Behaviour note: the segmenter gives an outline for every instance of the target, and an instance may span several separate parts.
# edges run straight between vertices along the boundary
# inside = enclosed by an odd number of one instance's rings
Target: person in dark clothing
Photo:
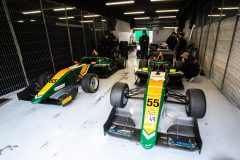
[[[179,36],[176,49],[176,60],[181,60],[181,56],[183,53],[184,51],[185,53],[185,49],[187,45],[186,39],[185,41],[184,37],[184,33],[180,33]]]
[[[148,54],[149,39],[149,37],[147,35],[145,29],[142,33],[142,35],[139,40],[141,51],[141,58],[146,58]]]
[[[192,81],[199,73],[200,69],[199,65],[195,57],[189,55],[189,52],[185,52],[181,55],[182,61],[182,72],[183,72],[186,79],[190,81]]]
[[[173,51],[175,49],[177,42],[176,34],[174,31],[167,39],[166,43],[168,44],[168,48]]]

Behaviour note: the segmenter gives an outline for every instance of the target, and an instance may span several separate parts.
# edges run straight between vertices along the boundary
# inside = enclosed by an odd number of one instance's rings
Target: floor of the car
[[[0,159],[7,160],[13,160],[17,159],[22,160],[77,160],[81,159],[88,160],[120,160],[124,159],[133,160],[147,160],[145,159],[164,160],[170,159],[179,160],[235,160],[239,159],[240,137],[240,130],[239,126],[240,118],[240,111],[235,107],[217,90],[215,86],[204,77],[197,77],[191,82],[184,82],[185,86],[185,90],[189,88],[200,88],[204,90],[207,100],[207,112],[205,117],[199,120],[199,125],[203,146],[201,154],[197,152],[188,152],[180,150],[155,147],[150,150],[143,149],[139,143],[103,135],[103,125],[107,119],[112,108],[109,100],[111,88],[115,82],[120,81],[128,83],[130,88],[134,88],[135,76],[134,77],[134,69],[139,65],[134,53],[129,56],[128,65],[126,69],[118,71],[107,79],[101,79],[99,89],[97,93],[89,94],[84,93],[79,85],[79,93],[74,101],[65,107],[52,105],[38,104],[34,105],[26,101],[19,101],[14,93],[6,98],[14,98],[9,102],[0,108]],[[129,101],[125,109],[131,112],[137,127],[140,129],[143,105],[143,100],[134,99]],[[183,111],[183,108],[178,109]]]

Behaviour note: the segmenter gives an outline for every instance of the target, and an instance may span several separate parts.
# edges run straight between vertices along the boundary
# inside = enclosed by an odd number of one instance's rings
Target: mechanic
[[[189,55],[189,52],[185,52],[181,55],[182,61],[182,72],[183,72],[186,79],[191,82],[196,76],[198,76],[200,69],[199,65],[197,61],[193,56]]]
[[[149,39],[149,38],[146,33],[146,30],[143,30],[142,35],[139,40],[141,52],[141,56],[142,60],[143,58],[147,58],[148,53]]]
[[[180,34],[179,32],[179,37],[177,42],[176,51],[176,60],[181,60],[181,56],[185,51],[185,49],[187,45],[186,39],[185,41],[184,36],[185,35],[182,31]]]
[[[168,48],[173,51],[175,49],[177,42],[176,34],[177,33],[173,32],[172,33],[167,39],[166,43],[168,44]]]

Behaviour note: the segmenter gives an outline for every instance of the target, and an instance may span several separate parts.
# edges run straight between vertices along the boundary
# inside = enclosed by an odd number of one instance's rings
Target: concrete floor
[[[185,81],[185,88],[200,88],[204,90],[207,98],[207,112],[205,117],[199,121],[199,126],[203,143],[202,153],[194,152],[190,152],[168,148],[155,147],[150,150],[143,149],[140,144],[121,139],[103,135],[103,126],[111,110],[111,106],[109,100],[111,87],[117,81],[127,82],[132,87],[134,87],[134,68],[138,66],[138,61],[132,53],[129,59],[127,68],[119,71],[107,79],[100,79],[100,87],[97,93],[93,94],[86,94],[81,89],[76,99],[69,105],[64,108],[59,106],[38,104],[33,105],[29,102],[19,101],[14,93],[9,96],[12,100],[0,108],[0,160],[81,160],[121,160],[125,159],[132,160],[144,160],[148,159],[161,160],[240,160],[240,111],[235,107],[215,88],[213,84],[203,77],[199,77],[190,83]],[[142,100],[130,100],[126,109],[128,109],[133,113],[133,117],[138,127],[140,127],[142,111]]]

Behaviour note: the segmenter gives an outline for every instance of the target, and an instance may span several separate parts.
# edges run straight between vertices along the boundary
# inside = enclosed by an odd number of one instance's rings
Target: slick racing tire
[[[126,68],[126,58],[124,57],[119,57],[116,62],[117,63],[117,67],[121,68],[123,68],[121,69]]]
[[[128,101],[128,97],[127,97],[129,93],[129,88],[128,84],[119,82],[117,82],[113,85],[110,95],[110,102],[113,107],[117,107],[124,108],[126,105]]]
[[[97,75],[92,73],[86,73],[88,74],[84,75],[81,81],[82,90],[87,93],[94,93],[98,90],[99,86],[99,80]]]
[[[141,59],[139,62],[139,69],[143,68],[148,67],[148,61],[145,59]]]
[[[206,98],[204,92],[200,89],[189,89],[186,91],[186,95],[189,101],[186,106],[186,110],[187,116],[195,118],[203,118],[205,116],[206,110]]]

